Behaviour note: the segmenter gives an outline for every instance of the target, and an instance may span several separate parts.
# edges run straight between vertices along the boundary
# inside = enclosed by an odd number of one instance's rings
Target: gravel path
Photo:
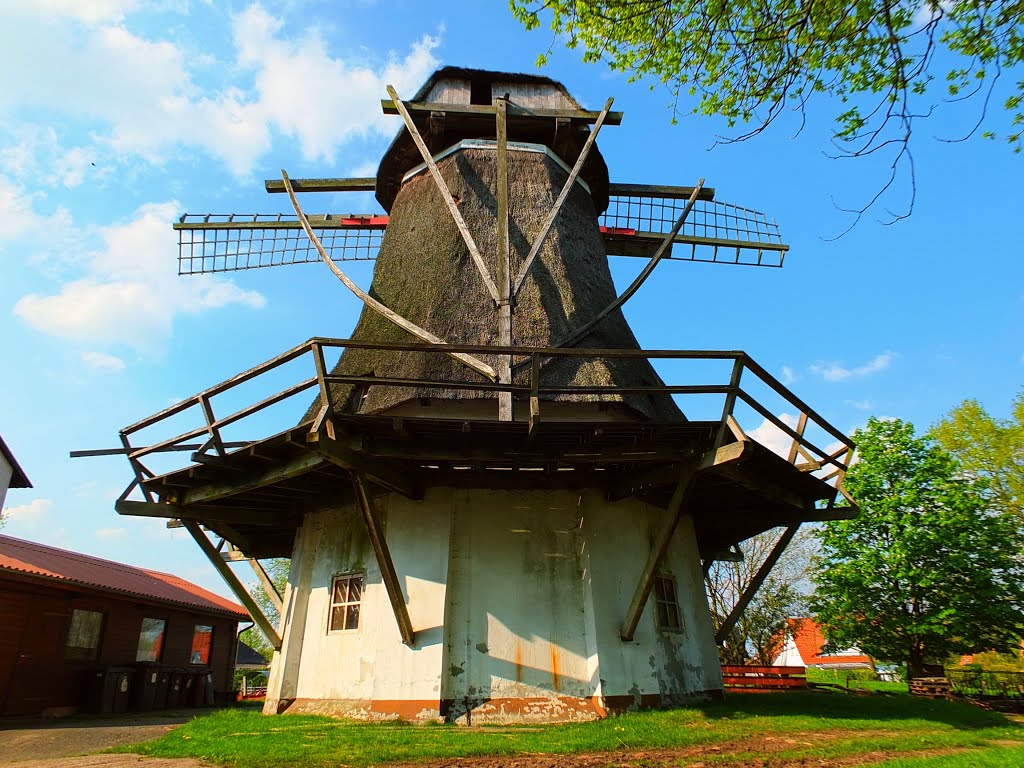
[[[0,722],[0,766],[16,766],[20,768],[88,768],[104,766],[136,766],[148,768],[192,768],[205,764],[195,761],[144,759],[137,755],[110,755],[78,757],[116,746],[150,740],[163,735],[197,716],[195,711],[130,717],[74,719],[50,721],[30,720]]]

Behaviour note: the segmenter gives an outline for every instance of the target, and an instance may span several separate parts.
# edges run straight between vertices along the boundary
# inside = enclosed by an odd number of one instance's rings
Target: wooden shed
[[[232,687],[238,623],[249,618],[241,606],[171,574],[126,565],[7,536],[0,538],[0,716],[66,714],[85,708],[93,678],[103,670],[118,667],[134,670],[138,663],[158,664],[183,672],[210,672],[216,692],[226,692]]]

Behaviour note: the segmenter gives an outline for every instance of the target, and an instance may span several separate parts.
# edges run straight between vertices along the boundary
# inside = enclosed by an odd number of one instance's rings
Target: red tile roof
[[[812,618],[792,618],[787,620],[791,635],[806,666],[817,665],[862,663],[870,665],[870,657],[860,654],[821,654],[822,649],[825,644],[825,639],[819,625]]]
[[[6,536],[0,535],[0,573],[11,571],[47,579],[56,580],[180,606],[236,615],[240,619],[248,619],[248,614],[242,606],[171,574],[153,571]]]

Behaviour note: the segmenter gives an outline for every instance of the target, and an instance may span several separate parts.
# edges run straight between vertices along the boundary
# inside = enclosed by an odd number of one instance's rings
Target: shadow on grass
[[[940,723],[963,730],[969,730],[1014,724],[1002,714],[963,702],[925,699],[908,696],[890,696],[879,694],[848,694],[831,691],[793,691],[781,693],[729,693],[725,702],[714,702],[697,707],[710,719],[741,719],[747,717],[808,717],[832,720],[868,720],[892,722],[899,721],[927,721]]]

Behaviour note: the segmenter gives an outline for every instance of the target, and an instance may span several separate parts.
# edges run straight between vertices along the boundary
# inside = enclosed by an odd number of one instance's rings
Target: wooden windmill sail
[[[183,274],[323,261],[366,306],[349,340],[316,338],[120,431],[135,477],[115,506],[121,514],[167,517],[186,527],[232,586],[277,650],[266,712],[297,711],[454,720],[577,719],[722,692],[716,648],[754,592],[745,593],[715,636],[703,588],[702,569],[753,534],[781,525],[787,530],[756,581],[760,582],[801,523],[855,514],[835,505],[853,448],[849,440],[741,351],[641,350],[620,309],[663,260],[698,260],[780,267],[787,247],[764,215],[717,202],[701,179],[690,188],[611,183],[595,141],[602,127],[620,122],[609,101],[600,112],[585,111],[557,82],[532,76],[449,68],[437,72],[407,104],[390,88],[384,111],[399,114],[404,124],[373,179],[283,179],[266,182],[268,191],[288,194],[294,216],[185,216],[177,225]],[[291,556],[292,572],[278,627],[264,617],[224,561]],[[258,439],[231,442],[224,431],[313,391],[318,395],[304,417]],[[386,214],[308,214],[308,192],[372,189]],[[308,378],[225,415],[220,404],[249,384],[301,362]],[[788,455],[779,456],[749,438],[737,418],[742,406],[793,440]],[[665,380],[654,366],[666,362],[718,362],[727,373],[712,381]],[[607,264],[610,253],[648,260],[635,281],[617,296]],[[721,417],[704,421],[688,413],[686,397],[718,397]],[[154,456],[176,450],[191,450],[192,463],[159,474],[150,467]],[[377,261],[368,292],[345,275],[346,260]],[[193,428],[140,446],[139,439],[192,413]],[[799,417],[788,423],[750,392],[760,385]],[[222,538],[220,553],[202,527]],[[337,366],[328,368],[329,353],[341,351]]]

